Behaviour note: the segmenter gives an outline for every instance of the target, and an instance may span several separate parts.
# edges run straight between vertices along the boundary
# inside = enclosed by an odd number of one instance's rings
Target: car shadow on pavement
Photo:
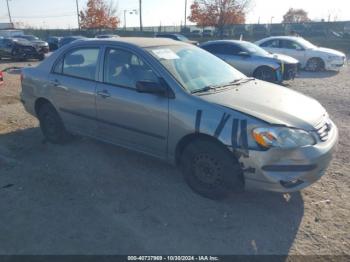
[[[297,76],[296,78],[303,79],[321,78],[329,78],[337,76],[339,73],[339,71],[326,71],[316,72],[300,71]]]
[[[153,158],[88,139],[82,138],[62,146],[44,143],[39,128],[33,128],[0,135],[0,196],[1,206],[0,221],[3,226],[0,230],[0,254],[205,254],[275,254],[286,255],[292,246],[304,213],[304,204],[300,192],[286,195],[264,192],[247,192],[235,195],[224,201],[214,201],[200,197],[190,190],[177,169]]]

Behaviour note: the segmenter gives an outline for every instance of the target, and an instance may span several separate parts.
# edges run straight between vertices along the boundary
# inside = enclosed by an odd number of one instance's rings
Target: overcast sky
[[[331,20],[350,20],[350,0],[334,0],[330,1],[310,0],[251,0],[252,2],[247,19],[247,23],[257,23],[260,18],[260,23],[270,23],[272,17],[274,22],[281,22],[283,16],[289,8],[302,8],[309,12],[309,18],[318,20],[323,19],[328,20],[329,15],[331,15]],[[14,22],[21,22],[33,26],[47,28],[76,28],[77,24],[75,0],[9,0],[11,12]],[[143,16],[144,26],[175,25],[181,25],[184,21],[184,16],[185,0],[143,0]],[[114,0],[118,7],[118,14],[123,22],[123,10],[129,10],[138,9],[138,0]],[[8,22],[6,0],[0,0],[0,22]],[[127,14],[127,26],[139,26],[139,21],[137,15]],[[81,9],[85,7],[87,0],[79,0],[79,4]],[[188,11],[190,5],[193,0],[188,0]]]

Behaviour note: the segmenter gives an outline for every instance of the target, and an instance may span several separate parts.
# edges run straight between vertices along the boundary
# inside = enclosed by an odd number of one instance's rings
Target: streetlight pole
[[[139,0],[139,12],[140,26],[140,30],[142,33],[143,29],[142,16],[142,0]]]
[[[126,14],[127,10],[124,10],[124,31],[126,31]]]
[[[76,0],[76,2],[77,16],[78,26],[79,32],[81,28],[80,23],[80,19],[79,8],[79,4],[78,0]]]
[[[10,14],[9,0],[6,0],[8,12],[9,20],[12,25],[13,22],[12,21],[11,12]]]
[[[187,0],[185,0],[185,10],[184,25],[185,30],[187,26]]]

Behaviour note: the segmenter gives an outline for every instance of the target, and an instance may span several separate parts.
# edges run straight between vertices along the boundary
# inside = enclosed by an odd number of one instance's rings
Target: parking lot
[[[350,89],[350,68],[346,67],[339,72],[301,73],[296,80],[287,83],[287,87],[299,91],[317,99],[323,104],[340,130],[340,139],[334,159],[326,175],[317,183],[301,192],[286,195],[264,192],[248,192],[235,195],[226,201],[217,202],[200,197],[190,190],[177,169],[152,158],[85,138],[79,138],[64,146],[48,144],[44,141],[36,120],[25,112],[19,100],[20,84],[19,76],[5,74],[5,83],[0,89],[0,254],[200,254],[307,254],[327,255],[350,254],[350,200]],[[10,63],[1,60],[0,69],[15,65],[22,66],[35,65],[36,62]]]

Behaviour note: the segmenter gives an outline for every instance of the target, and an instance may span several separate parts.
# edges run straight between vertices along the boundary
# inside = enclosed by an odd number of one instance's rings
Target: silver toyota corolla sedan
[[[319,179],[325,173],[338,138],[338,131],[325,110],[316,100],[286,88],[247,77],[217,57],[193,45],[167,39],[145,38],[120,38],[101,40],[80,40],[65,46],[53,54],[35,68],[27,68],[22,71],[22,88],[21,99],[27,111],[39,119],[42,131],[47,140],[53,143],[67,143],[70,134],[84,135],[160,158],[180,166],[188,183],[193,190],[206,197],[217,199],[226,197],[230,192],[248,188],[256,188],[280,192],[289,192],[303,189]]]
[[[269,53],[260,47],[252,43],[246,41],[226,40],[219,40],[215,41],[210,41],[202,44],[200,47],[217,56],[231,65],[241,72],[248,76],[251,76],[261,80],[272,82],[281,82],[285,80],[291,80],[295,78],[298,70],[299,61],[289,56]]]

